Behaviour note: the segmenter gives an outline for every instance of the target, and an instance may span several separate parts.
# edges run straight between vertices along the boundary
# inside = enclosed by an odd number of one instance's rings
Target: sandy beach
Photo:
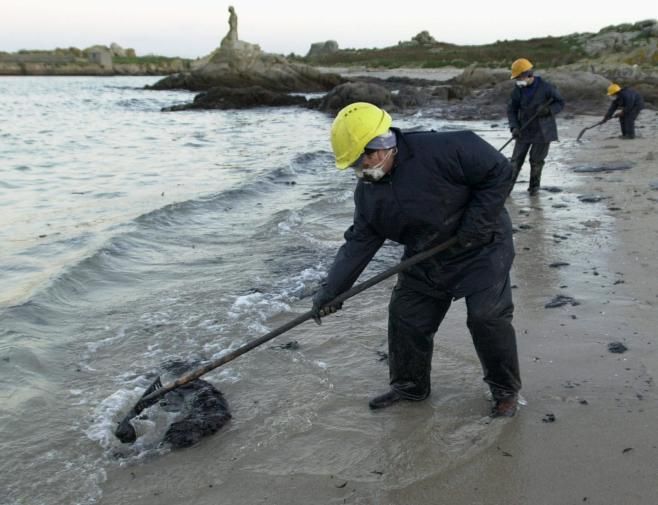
[[[558,504],[647,505],[655,502],[658,491],[655,376],[658,372],[658,338],[656,330],[658,227],[658,176],[655,163],[658,113],[644,110],[638,121],[638,139],[621,141],[616,121],[586,132],[582,144],[574,141],[581,129],[599,121],[599,115],[559,119],[560,142],[551,146],[539,196],[531,197],[526,193],[528,166],[524,168],[507,205],[514,223],[517,255],[512,273],[516,309],[515,320],[524,385],[522,393],[527,403],[514,419],[489,420],[480,370],[466,328],[463,302],[456,302],[436,337],[432,397],[422,404],[401,404],[381,412],[368,412],[367,397],[386,387],[386,366],[367,355],[374,348],[384,350],[386,301],[392,280],[371,297],[360,297],[322,326],[302,326],[285,339],[308,342],[301,357],[282,361],[278,377],[257,377],[221,387],[234,401],[234,422],[223,431],[192,448],[109,470],[100,503],[180,504],[340,504],[419,505],[441,503],[456,505]],[[343,352],[344,369],[335,366],[320,373],[305,369],[298,361],[325,360],[332,352]],[[288,380],[295,408],[288,408],[292,399],[267,397],[267,380]],[[257,405],[239,405],[240,388],[261,388],[263,397]],[[317,383],[317,390],[301,408],[295,382]],[[443,354],[462,356],[463,368],[442,366]],[[351,362],[372,360],[359,377],[350,377]],[[261,438],[261,425],[282,433],[281,438]],[[558,295],[569,297],[561,307],[545,308]],[[609,344],[621,343],[628,349],[622,353],[609,352]],[[332,437],[325,434],[328,425],[334,428]],[[331,397],[332,412],[324,406]]]

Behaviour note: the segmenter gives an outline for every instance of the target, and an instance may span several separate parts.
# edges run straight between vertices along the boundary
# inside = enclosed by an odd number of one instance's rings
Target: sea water
[[[155,77],[0,77],[0,435],[2,504],[89,504],[100,500],[108,469],[161,455],[159,438],[170,419],[162,412],[137,422],[140,439],[131,447],[122,446],[112,435],[117,421],[131,407],[164,361],[175,358],[199,362],[216,358],[311,307],[311,297],[327,269],[352,218],[354,174],[334,169],[328,138],[331,116],[302,108],[259,108],[250,110],[161,112],[161,107],[192,100],[191,92],[145,90]],[[304,431],[318,413],[310,411],[313,401],[334,402],[338,374],[358,388],[376,366],[377,376],[368,387],[386,386],[386,367],[376,361],[375,351],[385,352],[385,310],[388,291],[375,289],[355,305],[362,310],[338,319],[332,337],[308,328],[294,338],[307,338],[310,346],[287,354],[270,350],[257,352],[211,374],[214,384],[233,391],[234,429],[240,430],[240,419],[250,419],[253,404],[273,416],[272,398],[287,397],[286,416],[274,423],[262,420],[252,434],[264,444],[289,432]],[[395,119],[397,126],[437,129],[474,129],[495,145],[504,144],[507,129],[482,123],[449,124],[420,114]],[[446,375],[456,369],[480,379],[476,359],[448,353],[442,358]],[[402,252],[398,245],[386,243],[363,276],[394,266]],[[355,438],[354,450],[341,465],[358,465],[359,448]],[[358,416],[350,421],[358,433]],[[364,366],[364,354],[373,356]]]

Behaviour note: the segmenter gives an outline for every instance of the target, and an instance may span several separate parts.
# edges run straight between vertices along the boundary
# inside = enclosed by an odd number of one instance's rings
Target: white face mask
[[[520,80],[516,80],[515,83],[517,87],[522,88],[526,87],[528,86],[528,82],[526,80],[522,79]]]
[[[393,153],[394,149],[390,149],[387,153],[382,161],[376,165],[370,168],[363,168],[359,166],[354,167],[355,173],[358,178],[368,182],[376,182],[380,180],[387,174],[384,170],[384,167],[388,159]]]
[[[376,182],[382,179],[386,174],[380,165],[378,165],[372,168],[366,169],[359,167],[355,167],[355,173],[358,178],[368,182]]]

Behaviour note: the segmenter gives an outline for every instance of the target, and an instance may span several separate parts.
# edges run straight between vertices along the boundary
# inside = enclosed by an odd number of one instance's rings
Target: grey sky
[[[335,39],[341,48],[385,47],[410,38],[426,29],[436,40],[460,44],[482,44],[504,39],[525,39],[550,35],[557,36],[577,32],[597,31],[604,26],[658,17],[658,3],[654,0],[628,0],[624,2],[580,2],[572,0],[554,0],[540,4],[516,0],[444,2],[439,0],[377,1],[332,0],[328,2],[281,0],[277,1],[147,0],[0,0],[0,51],[15,51],[21,49],[48,49],[73,46],[83,48],[95,44],[117,43],[124,47],[133,47],[139,55],[150,54],[191,57],[203,56],[215,48],[228,29],[228,5],[234,5],[239,18],[239,38],[259,45],[267,52],[305,54],[313,42]]]

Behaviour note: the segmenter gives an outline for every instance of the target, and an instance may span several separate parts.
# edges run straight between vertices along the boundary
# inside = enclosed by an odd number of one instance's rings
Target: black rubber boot
[[[402,396],[393,389],[392,389],[387,392],[373,398],[369,402],[369,407],[374,410],[388,407],[397,402],[403,399]]]
[[[518,409],[518,395],[514,394],[508,396],[500,398],[494,398],[494,404],[490,413],[490,417],[494,418],[499,417],[513,417],[516,413]]]
[[[537,163],[533,164],[531,163],[530,179],[528,191],[531,196],[535,195],[539,192],[542,171],[544,163]]]

